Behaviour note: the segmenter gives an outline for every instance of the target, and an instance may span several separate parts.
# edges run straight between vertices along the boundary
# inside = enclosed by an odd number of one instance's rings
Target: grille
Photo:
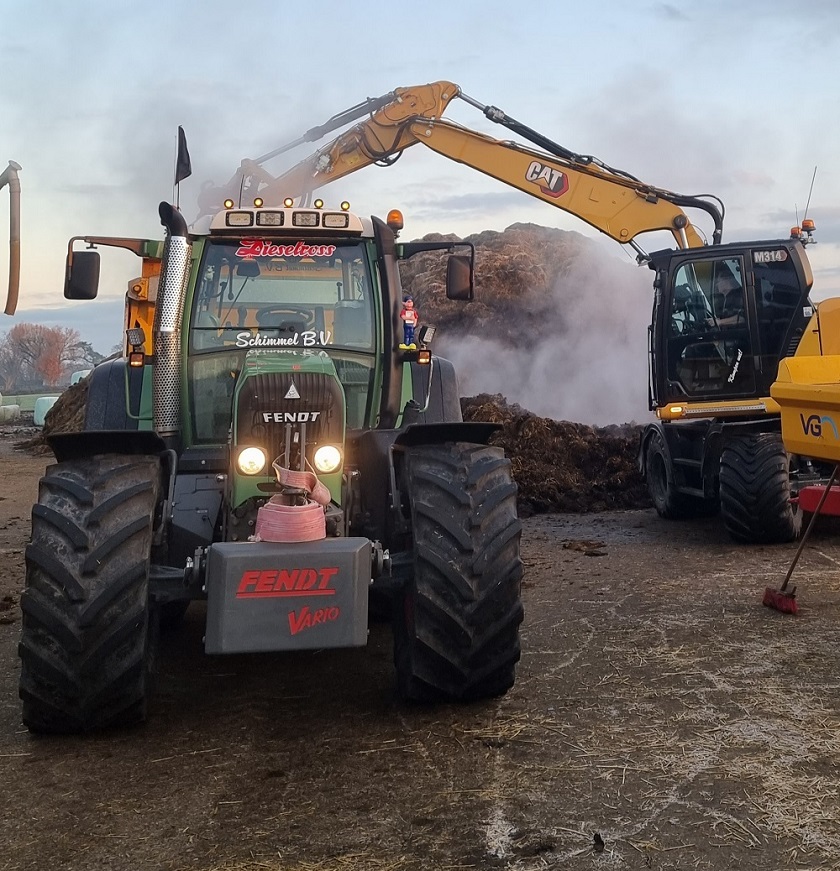
[[[340,386],[334,378],[321,373],[283,372],[249,376],[239,394],[237,410],[236,440],[238,444],[251,443],[264,447],[273,460],[285,454],[287,435],[293,450],[285,465],[296,467],[299,463],[299,449],[304,431],[308,457],[311,461],[315,446],[326,443],[341,444],[344,430],[344,403]],[[293,386],[300,398],[285,398]]]

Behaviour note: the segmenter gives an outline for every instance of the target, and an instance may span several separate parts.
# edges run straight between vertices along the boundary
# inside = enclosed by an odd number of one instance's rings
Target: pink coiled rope
[[[298,542],[319,540],[326,537],[326,528],[324,506],[329,504],[331,497],[328,489],[313,472],[292,470],[281,466],[275,462],[273,466],[276,472],[278,481],[281,485],[304,490],[308,493],[308,501],[302,505],[292,505],[284,504],[280,495],[275,495],[263,506],[258,510],[254,541],[289,542]]]

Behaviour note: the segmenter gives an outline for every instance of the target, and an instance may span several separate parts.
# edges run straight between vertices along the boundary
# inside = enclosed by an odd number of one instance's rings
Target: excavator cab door
[[[654,313],[652,351],[654,406],[675,402],[729,401],[769,395],[769,385],[775,380],[779,358],[793,351],[800,335],[810,281],[803,270],[800,244],[786,241],[772,244],[711,246],[691,252],[661,252],[652,257],[652,268],[657,268],[659,288]]]

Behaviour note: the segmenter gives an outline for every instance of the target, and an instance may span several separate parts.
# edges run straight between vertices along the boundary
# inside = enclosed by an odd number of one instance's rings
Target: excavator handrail
[[[9,161],[8,165],[0,176],[0,190],[8,183],[10,195],[10,239],[9,280],[7,294],[7,299],[4,311],[6,315],[14,315],[17,306],[19,291],[20,277],[20,185],[18,173],[21,169],[20,165],[13,161]]]
[[[573,152],[494,107],[485,105],[463,93],[459,86],[447,80],[396,90],[375,99],[369,99],[333,116],[325,124],[311,128],[303,136],[254,160],[243,160],[238,171],[225,188],[204,191],[199,201],[205,215],[220,209],[222,200],[229,197],[241,203],[257,194],[264,199],[307,198],[315,189],[369,165],[391,165],[405,149],[420,142],[450,159],[461,162],[581,218],[621,244],[630,244],[644,260],[647,256],[633,239],[637,235],[663,229],[671,232],[679,248],[700,247],[706,243],[682,209],[698,209],[709,215],[715,223],[711,243],[718,244],[722,240],[723,204],[715,195],[683,195],[647,184],[627,172],[611,167],[594,157]],[[486,117],[529,141],[537,149],[513,142],[498,140],[441,117],[450,103],[458,97],[481,111]],[[281,175],[275,176],[263,168],[262,163],[305,142],[312,142],[367,115],[367,119],[350,128]],[[527,169],[534,177],[526,177],[519,166],[505,167],[506,162],[519,160],[522,155],[539,164],[539,170]],[[540,184],[539,171],[563,190]]]

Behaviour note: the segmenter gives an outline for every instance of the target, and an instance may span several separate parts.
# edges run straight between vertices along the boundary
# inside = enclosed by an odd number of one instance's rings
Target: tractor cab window
[[[746,303],[744,272],[740,256],[723,259],[687,262],[678,268],[673,281],[668,325],[667,348],[667,373],[669,398],[735,397],[754,390],[754,374],[748,310]]]
[[[364,248],[359,245],[340,246],[300,241],[290,244],[260,240],[226,241],[209,243],[205,250],[200,281],[195,293],[191,321],[191,350],[197,352],[227,348],[347,348],[373,352],[374,342],[371,283]]]
[[[315,240],[287,243],[276,240],[245,240],[210,240],[205,249],[189,318],[189,360],[191,407],[194,435],[198,442],[224,443],[227,439],[235,381],[249,350],[326,351],[332,359],[345,393],[348,427],[364,427],[374,373],[375,323],[371,277],[364,245],[350,243],[338,246]]]

